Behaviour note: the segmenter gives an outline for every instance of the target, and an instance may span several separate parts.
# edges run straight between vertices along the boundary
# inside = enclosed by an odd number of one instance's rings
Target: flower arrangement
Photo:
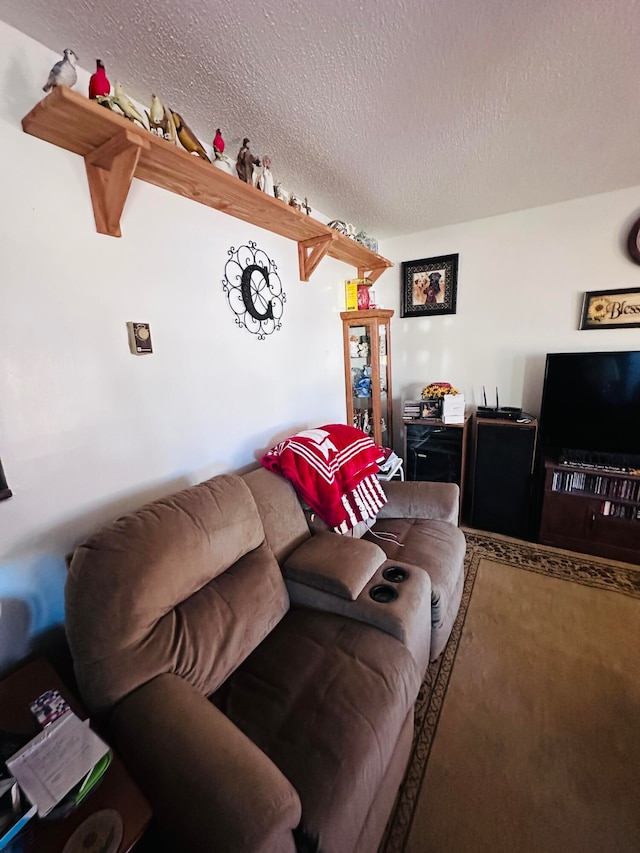
[[[445,382],[432,382],[423,388],[421,393],[423,399],[441,399],[448,394],[456,395],[460,393],[458,390],[449,383]]]

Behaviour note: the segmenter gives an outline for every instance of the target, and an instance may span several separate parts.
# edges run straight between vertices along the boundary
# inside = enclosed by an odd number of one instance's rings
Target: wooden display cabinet
[[[392,424],[391,360],[390,347],[390,321],[394,311],[382,309],[341,312],[343,334],[347,422],[369,434],[377,445],[391,447],[393,437]]]
[[[640,473],[563,465],[547,459],[545,463],[545,482],[539,538],[541,543],[603,557],[640,564]]]

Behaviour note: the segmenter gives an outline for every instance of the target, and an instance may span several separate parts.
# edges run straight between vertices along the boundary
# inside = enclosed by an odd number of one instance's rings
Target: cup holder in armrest
[[[382,574],[384,579],[392,583],[400,583],[406,580],[409,576],[409,571],[406,569],[399,566],[389,566],[383,570]]]
[[[369,593],[370,597],[375,601],[379,603],[389,603],[395,600],[398,596],[397,590],[386,584],[376,584],[371,589]]]

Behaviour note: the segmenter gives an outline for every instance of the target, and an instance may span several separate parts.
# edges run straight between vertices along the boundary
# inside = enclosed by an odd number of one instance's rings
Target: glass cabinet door
[[[376,444],[390,447],[392,442],[391,407],[391,380],[389,322],[394,311],[374,309],[361,311],[342,312],[344,346],[347,422],[360,429],[372,437]]]

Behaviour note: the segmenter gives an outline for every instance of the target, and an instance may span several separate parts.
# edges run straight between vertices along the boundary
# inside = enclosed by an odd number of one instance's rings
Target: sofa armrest
[[[388,500],[378,514],[378,518],[417,518],[451,522],[457,525],[459,517],[459,503],[460,491],[458,485],[454,483],[444,483],[421,481],[391,481],[381,483]]]
[[[355,601],[371,578],[386,559],[386,553],[376,544],[366,540],[348,537],[332,532],[322,532],[313,536],[301,545],[287,558],[282,568],[285,580],[303,584],[309,588],[350,600]]]
[[[292,832],[301,819],[301,804],[297,792],[272,761],[201,693],[176,674],[162,674],[120,701],[111,714],[110,728],[121,757],[149,800],[160,825],[170,830],[182,849],[201,853],[219,852],[242,853],[293,853],[295,847]]]

